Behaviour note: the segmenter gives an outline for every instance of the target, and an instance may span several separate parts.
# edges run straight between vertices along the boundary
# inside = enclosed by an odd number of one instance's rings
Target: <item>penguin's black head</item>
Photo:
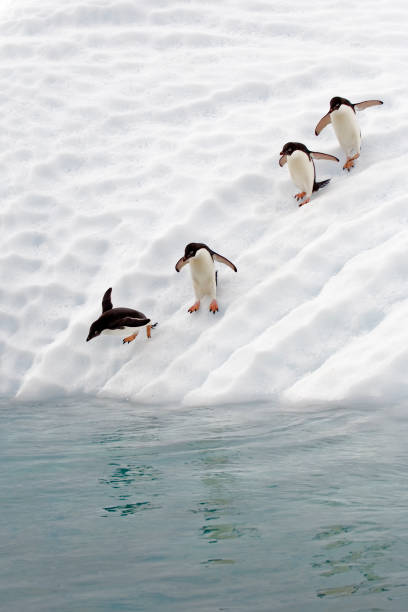
[[[284,145],[284,146],[281,152],[280,151],[280,155],[288,155],[290,156],[294,151],[299,150],[300,150],[308,154],[309,152],[306,146],[301,143],[295,142],[289,142]]]
[[[186,245],[183,259],[184,261],[188,261],[188,260],[196,255],[197,251],[203,248],[209,250],[207,246],[203,243],[190,243]]]
[[[98,320],[91,324],[88,336],[86,340],[87,342],[96,337],[100,335],[102,330],[98,324],[100,320]]]
[[[176,271],[179,272],[190,260],[196,256],[197,252],[201,249],[205,249],[209,252],[212,257],[213,253],[207,245],[203,243],[190,243],[186,245],[184,254],[178,261],[175,266]]]
[[[339,109],[341,105],[347,105],[352,107],[353,106],[351,102],[343,97],[335,96],[330,101],[330,111],[328,112],[332,112]]]

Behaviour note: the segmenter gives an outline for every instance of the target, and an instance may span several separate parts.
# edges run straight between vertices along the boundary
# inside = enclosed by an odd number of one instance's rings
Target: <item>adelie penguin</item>
[[[316,180],[316,173],[313,159],[321,159],[330,160],[338,162],[338,158],[325,153],[315,152],[310,151],[304,144],[296,142],[287,142],[280,153],[281,157],[278,163],[281,167],[287,163],[292,180],[301,191],[293,196],[298,200],[300,206],[310,202],[311,194],[328,184],[330,179],[318,182]]]
[[[191,313],[197,311],[200,307],[200,302],[203,297],[207,295],[211,298],[209,310],[215,314],[218,310],[218,305],[216,299],[217,274],[215,271],[214,260],[227,265],[237,273],[237,268],[233,263],[223,256],[210,249],[206,244],[200,243],[189,243],[185,248],[184,256],[179,259],[175,267],[178,273],[186,264],[190,264],[190,268],[196,301],[187,311]]]
[[[361,140],[361,132],[356,117],[356,110],[360,111],[369,107],[383,104],[382,100],[369,100],[357,103],[351,103],[348,99],[337,96],[330,99],[330,108],[327,114],[322,117],[315,128],[315,134],[319,135],[322,130],[331,122],[340,145],[346,154],[346,161],[343,168],[349,172],[354,165],[354,161],[360,156]]]
[[[105,293],[102,300],[102,313],[100,317],[92,323],[86,342],[102,334],[120,335],[122,336],[126,333],[132,332],[130,335],[123,338],[123,343],[129,343],[135,339],[138,334],[135,328],[146,327],[147,338],[151,338],[151,329],[158,324],[150,325],[150,319],[140,312],[134,309],[121,307],[113,308],[111,297],[112,288],[109,288]]]

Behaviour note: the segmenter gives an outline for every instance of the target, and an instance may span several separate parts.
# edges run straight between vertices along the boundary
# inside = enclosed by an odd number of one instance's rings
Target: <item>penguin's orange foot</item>
[[[138,334],[137,332],[123,339],[123,344],[132,342],[137,336]]]
[[[147,338],[151,338],[151,330],[152,326],[151,325],[147,325],[146,330]]]
[[[198,311],[200,306],[200,301],[198,301],[192,305],[188,310],[189,313],[192,313]]]
[[[209,310],[214,314],[219,311],[217,301],[214,299],[213,299],[210,304]]]
[[[302,199],[303,199],[303,198],[306,194],[306,192],[304,191],[299,193],[292,196],[298,201]]]
[[[310,202],[310,198],[308,198],[302,202],[299,203],[299,207],[300,207]]]
[[[354,160],[356,160],[359,156],[359,154],[357,154],[352,157],[347,159],[345,165],[344,163],[343,169],[347,170],[349,173],[352,167],[353,168],[355,164],[354,165]]]

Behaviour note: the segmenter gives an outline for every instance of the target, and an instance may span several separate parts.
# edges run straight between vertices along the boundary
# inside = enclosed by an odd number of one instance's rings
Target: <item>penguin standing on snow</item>
[[[360,156],[361,138],[361,132],[356,117],[356,110],[360,111],[372,106],[384,104],[379,100],[369,100],[353,104],[348,99],[337,96],[330,99],[330,108],[327,114],[322,117],[315,128],[315,134],[319,135],[322,130],[331,122],[338,140],[347,157],[346,162],[342,168],[349,172],[354,165],[354,161]]]
[[[158,324],[151,325],[150,320],[142,313],[136,310],[128,308],[113,308],[111,297],[112,288],[109,288],[105,293],[102,300],[102,313],[100,317],[92,323],[86,342],[102,334],[122,335],[131,331],[132,333],[123,339],[123,343],[129,343],[135,339],[139,332],[133,330],[136,328],[146,326],[147,337],[151,338],[151,329]]]
[[[228,266],[237,272],[236,266],[226,258],[210,249],[206,244],[200,243],[189,243],[185,248],[185,255],[179,259],[175,267],[178,273],[185,265],[189,263],[192,278],[196,301],[187,311],[191,313],[199,310],[201,298],[207,295],[211,298],[209,310],[215,314],[218,310],[218,305],[216,299],[217,274],[214,267],[214,260],[224,264]]]
[[[281,167],[287,163],[291,177],[296,186],[302,191],[294,196],[301,206],[309,202],[312,193],[327,185],[330,179],[318,182],[316,180],[316,174],[313,159],[324,159],[339,162],[338,158],[328,154],[310,151],[305,145],[297,142],[287,142],[280,153],[281,157],[278,163]],[[306,197],[302,202],[299,201]]]

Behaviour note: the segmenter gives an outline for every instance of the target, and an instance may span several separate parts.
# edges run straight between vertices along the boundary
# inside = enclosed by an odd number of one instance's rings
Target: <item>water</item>
[[[334,407],[297,413],[272,406],[225,407],[182,410],[145,409],[125,403],[81,399],[44,405],[1,405],[1,503],[0,608],[12,612],[80,612],[289,611],[408,611],[408,449],[408,423],[403,410]]]

